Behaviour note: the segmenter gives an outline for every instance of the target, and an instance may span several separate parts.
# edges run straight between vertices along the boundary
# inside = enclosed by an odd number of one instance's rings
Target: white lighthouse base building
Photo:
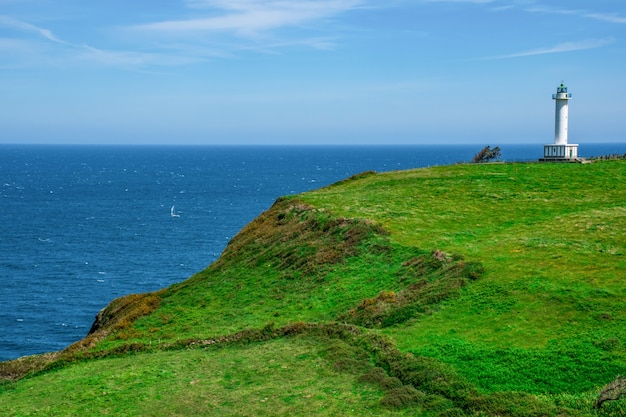
[[[557,161],[569,162],[578,159],[578,144],[548,144],[544,146],[544,155],[541,161],[552,161],[559,162]]]

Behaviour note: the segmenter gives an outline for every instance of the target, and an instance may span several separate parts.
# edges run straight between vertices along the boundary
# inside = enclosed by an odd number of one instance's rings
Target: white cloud
[[[612,23],[626,24],[626,17],[623,17],[616,14],[593,13],[588,13],[583,16],[589,18],[604,21]]]
[[[465,3],[484,4],[491,3],[497,0],[423,0],[430,3],[441,3],[445,2],[450,3]]]
[[[318,1],[270,0],[186,0],[187,7],[198,9],[208,9],[212,15],[194,18],[164,21],[135,26],[135,29],[143,31],[169,33],[200,32],[225,31],[248,36],[269,30],[298,25],[330,17],[359,7],[364,3],[360,0],[326,0]]]
[[[215,51],[214,55],[231,56],[243,51],[252,51],[265,54],[275,54],[282,49],[294,47],[302,47],[320,50],[333,50],[340,36],[326,25],[331,19],[353,10],[367,7],[366,0],[183,0],[184,5],[189,11],[183,13],[189,17],[153,22],[132,26],[125,28],[143,40],[144,44],[153,43],[156,48],[163,50],[163,44],[175,45],[171,50],[176,54],[194,56],[196,52],[210,45]],[[287,37],[280,30],[298,28],[298,33],[291,32]]]
[[[3,26],[12,28],[27,32],[35,33],[48,40],[58,43],[63,44],[67,44],[67,43],[55,36],[50,30],[36,26],[32,24],[25,22],[6,16],[0,16],[0,25]]]
[[[564,42],[551,47],[540,48],[508,54],[482,58],[482,59],[486,60],[507,59],[549,54],[561,53],[598,48],[605,46],[614,42],[614,39],[591,39],[575,42]]]
[[[111,51],[99,49],[85,45],[83,45],[80,52],[76,56],[77,59],[91,63],[95,63],[108,66],[128,68],[130,69],[156,65],[163,66],[174,66],[190,64],[199,61],[199,59],[182,56],[152,53],[146,53],[122,51]]]
[[[148,53],[129,51],[120,51],[99,49],[86,44],[77,44],[60,39],[51,30],[34,25],[30,23],[9,17],[0,15],[0,26],[12,28],[23,32],[37,35],[38,39],[0,38],[0,52],[3,52],[4,57],[13,60],[13,66],[17,67],[36,64],[40,66],[44,64],[57,66],[59,65],[78,62],[130,69],[137,69],[148,66],[171,66],[184,65],[204,60],[197,57],[193,58],[177,54],[155,53]],[[43,41],[48,41],[48,48]],[[7,63],[2,65],[7,68]]]
[[[626,17],[621,16],[616,13],[607,13],[589,12],[585,10],[575,9],[564,9],[540,6],[534,6],[524,9],[529,12],[544,13],[566,15],[571,15],[589,19],[598,20],[606,22],[622,24],[626,24]]]

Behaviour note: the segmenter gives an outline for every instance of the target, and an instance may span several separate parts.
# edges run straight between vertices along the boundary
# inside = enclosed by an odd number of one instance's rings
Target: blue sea
[[[113,299],[127,294],[153,291],[183,280],[211,264],[240,229],[269,207],[279,197],[325,186],[360,172],[371,170],[381,172],[470,161],[481,145],[446,146],[221,147],[211,146],[78,146],[0,145],[0,205],[3,217],[0,227],[0,362],[26,355],[59,350],[84,337],[92,325],[95,315]],[[508,161],[537,160],[544,150],[541,145],[502,145],[502,158]],[[626,152],[626,144],[581,145],[580,154],[587,156]]]

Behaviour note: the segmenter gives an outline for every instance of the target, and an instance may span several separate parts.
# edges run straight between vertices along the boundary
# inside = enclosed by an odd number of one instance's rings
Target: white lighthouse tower
[[[568,101],[572,98],[572,94],[567,92],[567,88],[562,82],[557,89],[557,93],[551,96],[555,101],[555,133],[554,144],[544,145],[544,161],[572,161],[578,158],[578,144],[568,144]]]

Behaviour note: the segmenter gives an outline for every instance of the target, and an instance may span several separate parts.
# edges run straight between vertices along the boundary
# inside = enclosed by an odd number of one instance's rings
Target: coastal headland
[[[311,415],[446,416],[617,416],[626,413],[624,400],[608,401],[597,408],[600,391],[619,375],[626,375],[626,287],[622,284],[626,263],[626,160],[607,160],[586,164],[497,163],[451,165],[385,173],[365,172],[319,190],[282,198],[239,232],[216,262],[184,281],[154,293],[129,295],[115,300],[99,314],[88,336],[62,351],[0,363],[0,414],[6,416],[43,415],[156,415],[285,416]]]

